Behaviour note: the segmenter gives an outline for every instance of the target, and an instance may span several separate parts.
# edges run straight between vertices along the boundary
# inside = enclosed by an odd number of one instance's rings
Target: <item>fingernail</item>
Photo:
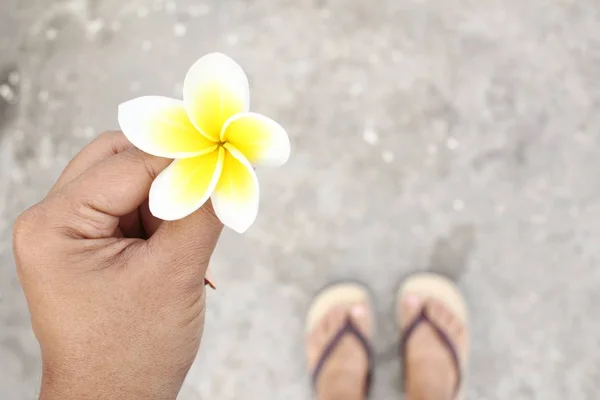
[[[204,279],[205,285],[205,286],[207,285],[211,287],[214,291],[216,288],[216,287],[212,279],[212,275],[210,271],[210,268],[208,268],[205,275],[205,281]]]
[[[421,303],[421,299],[416,295],[412,294],[406,294],[403,301],[406,306],[411,309],[415,309],[419,307]]]
[[[361,304],[359,305],[352,306],[351,313],[354,317],[362,317],[366,315],[367,313],[367,308],[365,305]]]
[[[210,279],[206,278],[205,278],[204,282],[205,286],[209,286],[211,289],[216,290],[216,286]]]

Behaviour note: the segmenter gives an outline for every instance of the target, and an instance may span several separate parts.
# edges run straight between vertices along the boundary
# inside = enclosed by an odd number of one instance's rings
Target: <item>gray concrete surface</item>
[[[0,283],[0,399],[27,400],[35,397],[40,371],[38,351],[14,269],[11,247],[11,223],[21,210],[40,199],[72,155],[101,130],[116,128],[116,104],[142,94],[180,95],[184,72],[197,57],[217,49],[233,56],[247,69],[253,86],[254,110],[276,117],[290,130],[294,156],[284,169],[260,171],[263,194],[259,222],[243,237],[227,231],[214,258],[214,273],[220,289],[209,295],[207,325],[202,347],[179,399],[308,399],[311,392],[303,360],[303,316],[312,295],[327,282],[341,278],[360,279],[375,291],[379,314],[377,377],[373,399],[399,399],[399,365],[396,355],[392,307],[394,289],[402,277],[416,270],[441,270],[457,280],[468,298],[472,312],[473,349],[469,390],[471,399],[597,399],[600,394],[600,248],[600,155],[600,4],[595,0],[215,0],[202,1],[108,0],[0,0]]]

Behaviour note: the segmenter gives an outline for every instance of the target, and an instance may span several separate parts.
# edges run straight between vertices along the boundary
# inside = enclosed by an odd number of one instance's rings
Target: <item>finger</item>
[[[120,218],[119,227],[120,231],[122,232],[124,237],[131,238],[137,238],[148,239],[155,233],[163,221],[157,218],[152,215],[149,209],[149,201],[147,198],[135,211],[125,216]]]
[[[119,218],[133,212],[147,198],[151,184],[158,174],[170,164],[171,160],[152,156],[135,149],[130,149],[114,155],[90,167],[79,176],[67,184],[58,192],[48,197],[46,202],[51,211],[54,223],[60,227],[65,228],[70,235],[87,238],[95,238],[108,237],[118,228]]]
[[[161,260],[161,264],[165,268],[176,273],[196,277],[197,282],[202,283],[211,257],[223,228],[222,224],[216,216],[209,200],[201,209],[183,219],[175,221],[163,221],[159,228],[146,244]]]
[[[154,234],[162,222],[162,221],[152,215],[149,209],[149,201],[147,198],[138,208],[129,214],[120,218],[119,225],[119,229],[125,238],[136,238],[147,239]]]
[[[163,221],[153,216],[150,211],[149,207],[149,203],[148,199],[141,204],[139,212],[141,220],[141,224],[143,228],[147,238],[149,238],[154,235],[162,223]]]
[[[63,171],[61,175],[50,191],[51,194],[59,190],[66,184],[80,175],[92,166],[114,155],[133,147],[133,146],[120,131],[110,131],[102,134],[95,139],[80,151],[68,164]]]

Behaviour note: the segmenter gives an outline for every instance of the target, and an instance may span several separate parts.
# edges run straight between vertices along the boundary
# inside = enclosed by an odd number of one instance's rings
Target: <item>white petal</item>
[[[149,205],[152,215],[160,219],[169,221],[181,219],[191,214],[203,206],[215,189],[221,175],[226,151],[220,146],[219,149],[209,154],[193,158],[176,160],[162,172],[158,176],[152,184],[149,196]]]
[[[228,56],[220,53],[212,53],[201,58],[191,67],[186,76],[183,89],[183,96],[186,110],[192,122],[206,137],[217,142],[223,126],[228,119],[235,115],[249,110],[250,100],[248,79],[241,66]]]
[[[228,120],[223,129],[221,136],[221,141],[230,143],[244,155],[250,162],[253,166],[280,166],[284,164],[288,161],[290,154],[290,143],[289,138],[284,128],[272,119],[256,113],[244,113],[235,116]]]
[[[245,232],[254,222],[257,216],[259,203],[259,190],[258,181],[254,169],[246,158],[234,147],[230,144],[225,144],[226,152],[222,174],[218,183],[212,195],[212,204],[216,214],[224,225],[229,227],[239,233]]]
[[[145,96],[128,101],[120,105],[118,111],[118,119],[120,127],[124,134],[133,145],[145,152],[156,156],[168,158],[187,158],[209,153],[216,149],[217,144],[209,140],[199,132],[189,120],[182,101],[160,96]]]

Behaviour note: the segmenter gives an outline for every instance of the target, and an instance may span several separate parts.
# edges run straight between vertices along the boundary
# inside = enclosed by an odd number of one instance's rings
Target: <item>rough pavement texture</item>
[[[220,288],[209,295],[206,332],[201,350],[179,399],[308,399],[311,391],[303,360],[303,317],[312,295],[330,280],[349,278],[364,281],[374,290],[379,309],[378,372],[373,399],[393,399],[401,392],[392,308],[394,290],[401,278],[414,271],[441,270],[457,280],[468,298],[472,312],[473,350],[469,391],[472,399],[596,399],[600,388],[600,290],[599,248],[600,186],[596,177],[600,166],[600,6],[596,0],[371,0],[212,0],[208,1],[0,0],[0,399],[32,399],[37,389],[40,371],[38,351],[14,269],[11,247],[11,223],[19,212],[40,199],[72,155],[100,131],[116,127],[116,107],[122,101],[144,94],[180,95],[183,75],[196,58],[215,49],[231,55],[245,67],[253,84],[253,109],[275,117],[287,127],[293,140],[294,156],[284,169],[260,171],[263,195],[258,223],[243,237],[227,231],[214,258],[214,274]]]

